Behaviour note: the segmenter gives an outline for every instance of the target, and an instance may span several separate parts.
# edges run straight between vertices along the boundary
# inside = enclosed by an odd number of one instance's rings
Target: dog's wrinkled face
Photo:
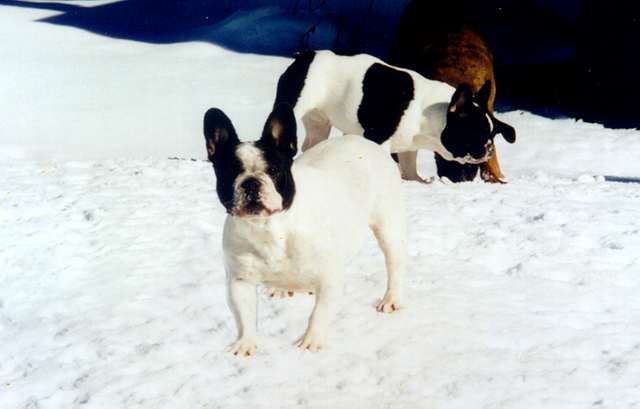
[[[217,181],[217,191],[219,199],[230,215],[243,218],[250,217],[266,217],[289,208],[294,200],[295,188],[291,168],[297,147],[295,118],[290,107],[282,105],[275,108],[267,120],[262,136],[258,141],[241,143],[230,121],[223,112],[215,108],[208,110],[204,119],[204,131],[209,160],[213,163]]]
[[[493,141],[496,134],[501,134],[510,143],[515,143],[515,131],[511,126],[496,119],[488,109],[488,102],[492,83],[488,80],[475,95],[470,86],[464,84],[458,87],[453,96],[447,112],[446,125],[441,135],[441,143],[448,152],[441,155],[448,160],[454,160],[460,163],[478,164],[487,161],[493,153],[494,148]]]

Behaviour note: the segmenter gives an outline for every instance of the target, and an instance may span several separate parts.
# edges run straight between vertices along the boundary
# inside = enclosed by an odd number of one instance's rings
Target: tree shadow
[[[33,2],[13,0],[0,0],[0,5],[56,11],[61,13],[38,20],[39,22],[78,28],[97,34],[114,38],[160,44],[194,41],[210,42],[235,51],[272,55],[290,56],[299,50],[327,48],[347,54],[365,51],[380,56],[387,52],[396,24],[389,24],[389,16],[377,15],[372,2],[350,15],[337,12],[341,7],[339,1],[334,4],[323,1],[313,3],[290,0],[263,2],[258,1],[202,0],[124,0],[112,3],[93,5],[87,0],[87,6],[66,3],[62,1],[48,2]],[[402,11],[405,0],[397,8]]]
[[[199,40],[193,33],[195,28],[214,23],[228,16],[232,11],[228,2],[147,0],[128,0],[93,6],[89,1],[87,6],[78,5],[61,2],[40,2],[36,3],[12,0],[0,0],[0,5],[57,11],[61,14],[37,20],[46,23],[74,27],[98,34],[115,38],[154,43],[168,43]]]

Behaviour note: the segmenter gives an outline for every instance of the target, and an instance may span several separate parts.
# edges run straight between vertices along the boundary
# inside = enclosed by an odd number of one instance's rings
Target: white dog
[[[477,164],[487,161],[494,151],[493,140],[497,134],[502,134],[509,143],[515,142],[515,131],[511,126],[496,119],[488,108],[491,84],[488,80],[476,95],[468,84],[461,85],[456,89],[443,82],[430,80],[413,71],[391,66],[374,57],[363,54],[350,57],[337,55],[330,51],[310,51],[299,54],[279,79],[274,106],[283,103],[292,106],[297,117],[302,119],[306,130],[306,137],[302,147],[303,152],[328,137],[332,126],[348,134],[360,135],[379,144],[388,143],[390,151],[399,153],[399,159],[403,177],[410,180],[421,180],[416,170],[417,149],[428,149],[438,153],[447,160],[462,163]]]
[[[377,309],[383,312],[392,312],[399,308],[400,294],[399,281],[405,267],[405,227],[400,175],[397,167],[386,152],[377,145],[358,136],[344,136],[323,142],[293,161],[297,149],[296,124],[292,109],[287,104],[276,107],[267,120],[262,136],[258,141],[241,143],[230,121],[222,111],[212,108],[204,116],[204,132],[209,159],[213,164],[217,180],[217,193],[228,214],[224,227],[223,246],[228,283],[229,303],[238,323],[239,337],[229,350],[236,355],[252,355],[256,348],[256,285],[261,284],[290,291],[313,292],[317,300],[306,331],[296,345],[301,348],[316,351],[325,345],[328,327],[333,316],[336,300],[341,293],[343,271],[347,257],[354,254],[364,238],[368,228],[372,230],[385,257],[388,276],[387,290]]]

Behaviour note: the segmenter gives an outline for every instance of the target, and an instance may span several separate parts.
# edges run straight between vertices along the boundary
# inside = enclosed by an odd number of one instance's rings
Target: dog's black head
[[[491,90],[491,81],[486,81],[482,88],[475,95],[469,85],[463,84],[458,87],[454,94],[447,110],[446,125],[441,135],[441,142],[450,155],[442,155],[448,160],[454,160],[461,163],[481,163],[487,161],[493,153],[493,139],[498,134],[502,134],[506,141],[513,144],[516,138],[515,131],[513,127],[496,119],[487,107]]]
[[[274,213],[288,209],[292,204],[295,193],[295,186],[291,170],[293,159],[297,151],[296,122],[292,109],[287,105],[277,105],[267,119],[261,138],[254,142],[241,143],[229,118],[220,110],[216,108],[209,109],[204,116],[204,133],[209,160],[213,163],[217,181],[217,192],[220,200],[230,215],[241,217],[269,216]]]

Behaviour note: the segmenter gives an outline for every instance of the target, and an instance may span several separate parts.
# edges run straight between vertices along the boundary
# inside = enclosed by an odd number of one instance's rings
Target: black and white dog
[[[511,143],[515,141],[515,130],[510,126],[496,119],[487,108],[491,85],[489,80],[476,95],[469,85],[461,85],[456,89],[443,82],[426,79],[414,71],[393,67],[370,55],[340,56],[326,50],[300,53],[279,79],[275,104],[286,103],[292,106],[297,117],[302,119],[307,134],[302,147],[303,152],[328,137],[332,125],[347,134],[362,135],[366,138],[379,144],[388,143],[391,152],[398,153],[403,177],[410,180],[423,180],[417,175],[416,158],[418,149],[428,149],[438,153],[445,159],[461,163],[478,164],[486,161],[492,156],[494,136],[500,134]]]
[[[342,136],[320,143],[294,160],[297,150],[296,121],[291,106],[277,105],[267,120],[261,138],[254,142],[240,142],[231,122],[223,112],[212,107],[204,116],[204,133],[209,160],[213,163],[217,181],[217,193],[228,214],[224,227],[223,240],[224,261],[227,274],[230,306],[236,318],[239,332],[238,340],[229,348],[236,355],[252,355],[256,348],[256,285],[260,283],[289,291],[313,292],[317,298],[305,333],[297,343],[300,348],[316,351],[325,344],[327,332],[342,286],[342,276],[346,258],[356,252],[368,229],[372,230],[384,254],[388,276],[387,290],[377,309],[383,312],[393,312],[399,307],[400,291],[398,282],[405,267],[405,226],[400,174],[397,167],[385,150],[359,136]]]

